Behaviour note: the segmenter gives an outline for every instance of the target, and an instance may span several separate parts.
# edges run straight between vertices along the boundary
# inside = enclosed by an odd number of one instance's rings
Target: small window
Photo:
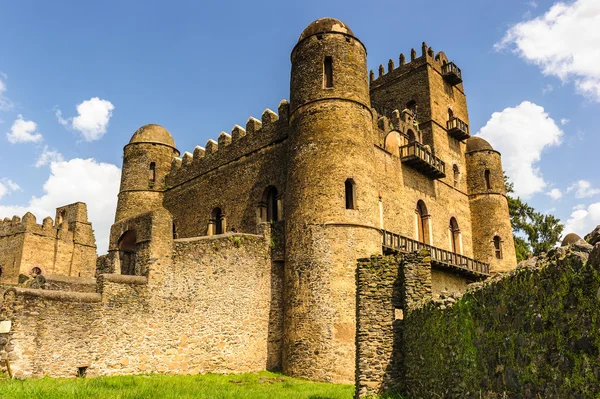
[[[502,241],[500,237],[499,236],[495,236],[493,239],[495,254],[496,259],[501,259],[503,258],[502,249]]]
[[[453,183],[455,188],[457,188],[459,183],[460,174],[458,166],[455,164],[454,163],[453,168],[454,181]]]
[[[173,239],[177,239],[178,237],[176,226],[176,225],[173,221],[172,228]]]
[[[419,200],[417,204],[416,210],[417,218],[417,236],[419,241],[425,244],[430,244],[429,233],[429,216],[427,208],[425,204],[422,200]]]
[[[149,174],[148,176],[149,182],[153,182],[152,183],[156,181],[156,164],[155,162],[151,162],[149,168]]]
[[[332,57],[330,56],[326,56],[324,60],[324,87],[327,88],[333,88],[333,72]]]
[[[451,108],[448,108],[448,117],[450,121],[453,117],[454,117],[453,112]]]
[[[77,377],[81,378],[85,377],[87,372],[88,366],[83,366],[81,367],[77,367]]]
[[[490,190],[491,188],[490,170],[488,169],[486,169],[484,173],[484,175],[486,187],[487,190]]]
[[[278,216],[279,214],[278,191],[275,186],[270,186],[265,189],[263,194],[262,201],[260,205],[260,214],[262,222],[273,222],[279,220]]]
[[[461,239],[459,226],[457,220],[453,216],[450,220],[450,224],[449,226],[451,237],[451,248],[452,252],[459,254],[461,253],[460,243]]]
[[[414,117],[416,118],[417,112],[417,104],[415,100],[411,100],[406,104],[406,108],[411,111]]]
[[[356,209],[356,198],[355,185],[356,187],[354,180],[349,178],[345,182],[345,201],[346,209]]]

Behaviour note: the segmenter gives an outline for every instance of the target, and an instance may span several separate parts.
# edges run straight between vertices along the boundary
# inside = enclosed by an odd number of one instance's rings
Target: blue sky
[[[600,181],[597,164],[600,112],[600,6],[596,0],[580,0],[557,4],[553,1],[433,1],[423,2],[381,1],[370,3],[354,1],[252,2],[145,1],[53,2],[20,0],[0,3],[0,110],[0,218],[32,210],[40,220],[60,205],[80,200],[87,201],[102,253],[113,214],[123,147],[137,128],[148,123],[160,123],[174,135],[179,150],[188,151],[253,116],[259,117],[265,108],[276,109],[280,99],[289,99],[290,53],[304,27],[317,18],[328,16],[344,20],[367,47],[369,67],[373,70],[426,41],[436,52],[442,50],[462,68],[469,109],[471,132],[479,132],[503,153],[504,167],[515,181],[518,193],[537,209],[554,213],[581,235],[600,223]]]

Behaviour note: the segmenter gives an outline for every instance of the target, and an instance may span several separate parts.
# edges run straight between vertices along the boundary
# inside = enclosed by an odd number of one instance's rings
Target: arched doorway
[[[420,199],[417,204],[416,210],[417,224],[417,236],[419,241],[425,244],[431,244],[430,236],[429,221],[430,217],[427,210],[425,203]]]
[[[225,218],[221,208],[216,207],[218,208],[214,208],[211,214],[211,218],[210,223],[212,227],[212,230],[209,235],[216,235],[223,234],[225,230],[224,226],[225,222]]]
[[[119,257],[121,268],[121,274],[126,275],[136,275],[136,243],[137,239],[135,230],[129,230],[122,234],[118,241],[119,253]]]
[[[459,254],[462,253],[461,249],[461,245],[460,240],[461,242],[460,231],[459,226],[456,218],[452,217],[450,220],[449,230],[450,229],[451,248],[452,252]]]

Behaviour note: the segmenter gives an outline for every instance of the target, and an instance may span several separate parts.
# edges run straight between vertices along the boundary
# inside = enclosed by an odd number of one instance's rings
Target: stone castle
[[[357,325],[357,260],[371,256],[427,249],[431,255],[428,282],[432,292],[463,292],[468,284],[517,267],[500,155],[483,139],[470,136],[468,113],[460,69],[444,55],[423,43],[419,56],[414,49],[377,71],[368,73],[365,46],[340,20],[325,18],[311,23],[302,33],[291,54],[290,101],[281,101],[277,114],[267,108],[259,119],[249,118],[244,127],[239,126],[181,156],[170,133],[158,124],[138,128],[124,150],[121,185],[108,254],[96,259],[94,240],[83,203],[59,208],[55,223],[49,218],[39,227],[32,215],[3,222],[0,231],[0,283],[15,284],[19,275],[40,264],[45,273],[67,276],[58,289],[40,290],[6,285],[1,319],[12,322],[10,332],[0,344],[0,354],[11,361],[13,371],[20,377],[129,374],[147,372],[171,373],[232,372],[280,369],[287,374],[317,380],[344,382],[354,381]]]

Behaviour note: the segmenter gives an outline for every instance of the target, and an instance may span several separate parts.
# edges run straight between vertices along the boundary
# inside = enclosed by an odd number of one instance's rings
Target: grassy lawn
[[[86,398],[153,399],[158,398],[257,399],[286,398],[293,399],[353,399],[354,385],[346,385],[311,382],[268,372],[252,374],[220,375],[214,374],[187,376],[146,375],[69,379],[56,379],[0,380],[0,398],[23,399],[79,399]]]

